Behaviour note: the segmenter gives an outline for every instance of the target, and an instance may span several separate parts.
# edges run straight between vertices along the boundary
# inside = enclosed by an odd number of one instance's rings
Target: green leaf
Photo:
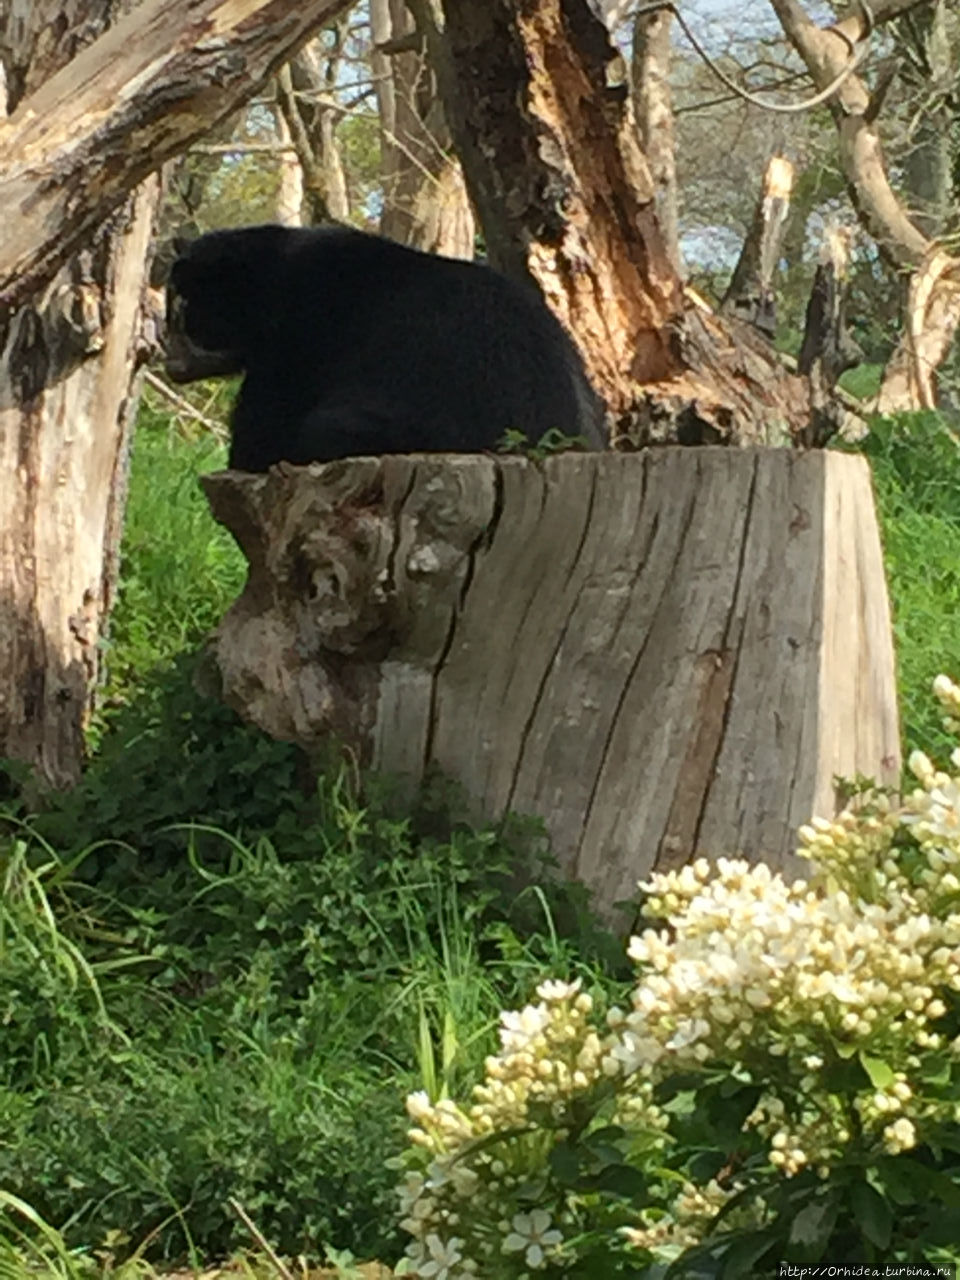
[[[859,1059],[874,1088],[880,1090],[885,1090],[893,1084],[896,1078],[894,1071],[884,1060],[872,1057],[861,1051]]]
[[[725,1255],[722,1273],[723,1280],[741,1280],[741,1277],[748,1277],[752,1280],[757,1274],[756,1266],[779,1241],[779,1233],[766,1230],[748,1236],[735,1242]]]
[[[642,1195],[646,1191],[647,1181],[644,1175],[631,1165],[620,1163],[608,1165],[596,1174],[582,1178],[579,1184],[580,1189],[591,1191],[603,1191],[613,1193],[626,1199],[634,1199]]]
[[[854,1218],[865,1238],[879,1249],[886,1249],[890,1241],[893,1222],[892,1212],[889,1203],[868,1183],[864,1181],[852,1186],[850,1197]]]
[[[827,1245],[838,1213],[838,1205],[833,1198],[820,1198],[809,1203],[795,1215],[791,1224],[788,1237],[788,1243],[806,1250],[814,1257],[818,1256]]]
[[[549,1155],[549,1163],[553,1174],[560,1183],[565,1186],[571,1186],[577,1179],[580,1173],[580,1154],[576,1148],[565,1143],[554,1146]]]

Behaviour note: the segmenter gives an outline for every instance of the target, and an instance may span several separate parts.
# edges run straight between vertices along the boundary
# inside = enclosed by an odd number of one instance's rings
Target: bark
[[[296,149],[303,178],[303,201],[300,221],[305,225],[318,225],[328,221],[347,222],[349,211],[346,178],[335,130],[338,113],[332,99],[339,59],[334,56],[325,72],[322,53],[314,42],[302,49],[278,78],[278,91],[281,110]]]
[[[831,228],[825,235],[807,309],[804,335],[798,362],[798,371],[808,379],[811,395],[811,420],[806,444],[822,446],[844,427],[845,409],[834,393],[841,374],[862,359],[862,353],[846,327],[845,312],[846,279],[852,233],[847,229]]]
[[[291,140],[291,134],[282,109],[277,109],[274,116],[278,144],[282,149],[278,151],[278,185],[275,216],[278,223],[289,226],[303,226],[304,191],[304,171],[296,149]],[[278,83],[278,98],[283,92]]]
[[[542,815],[563,871],[585,880],[608,915],[650,870],[677,867],[698,855],[741,854],[788,866],[798,824],[835,810],[834,776],[863,772],[895,785],[899,776],[898,729],[890,619],[868,469],[862,458],[820,451],[664,449],[636,455],[567,455],[540,462],[492,457],[362,459],[253,477],[227,471],[203,480],[215,515],[235,534],[250,561],[249,582],[219,627],[213,651],[225,699],[268,732],[314,750],[333,732],[363,761],[415,784],[437,767],[462,785],[477,818],[495,819],[511,811]]]
[[[634,26],[631,76],[640,143],[649,164],[654,190],[658,220],[664,238],[666,251],[672,265],[679,273],[681,266],[679,244],[678,199],[673,108],[670,84],[672,14],[668,9],[637,14]]]
[[[60,786],[76,778],[82,754],[82,728],[97,675],[99,644],[115,587],[125,488],[126,456],[135,395],[131,384],[135,366],[142,353],[140,324],[147,256],[158,191],[156,179],[148,179],[108,220],[84,250],[58,272],[43,296],[0,321],[0,469],[8,479],[0,489],[0,753],[27,761],[50,782]],[[0,29],[0,58],[6,69],[11,111],[68,62],[80,45],[102,34],[119,6],[92,2],[80,7],[76,25],[61,30],[54,21],[62,12],[59,4],[14,5]]]
[[[232,111],[336,4],[210,0],[150,0],[136,7],[107,0],[78,0],[66,9],[50,0],[10,0],[0,17],[0,52],[10,117],[0,123],[0,467],[6,479],[0,490],[0,754],[24,759],[55,786],[72,782],[81,767],[84,723],[97,674],[98,652],[114,589],[125,491],[127,445],[135,399],[134,371],[144,353],[141,326],[152,221],[158,190],[153,171],[212,123]]]
[[[323,23],[350,5],[345,0],[145,0],[34,90],[0,129],[0,303],[9,306],[31,296],[120,205],[135,186],[238,107]]]
[[[606,29],[585,0],[494,0],[479,6],[468,0],[444,0],[445,29],[432,35],[432,54],[447,112],[491,261],[514,278],[535,282],[579,345],[591,379],[610,410],[613,437],[623,446],[659,441],[746,443],[788,439],[807,425],[804,384],[783,370],[770,348],[737,321],[711,315],[683,290],[657,221],[654,184],[637,138],[628,96]]]
[[[371,0],[371,25],[377,48],[374,61],[381,126],[381,170],[385,198],[379,231],[385,236],[427,251],[467,259],[474,257],[475,223],[458,158],[453,151],[450,133],[422,38],[417,37],[405,0]]]
[[[755,208],[753,219],[728,288],[721,303],[721,309],[743,319],[772,340],[776,330],[776,302],[773,282],[780,256],[783,236],[790,208],[790,199],[794,173],[792,164],[783,156],[773,155],[768,163],[764,176],[762,191]]]

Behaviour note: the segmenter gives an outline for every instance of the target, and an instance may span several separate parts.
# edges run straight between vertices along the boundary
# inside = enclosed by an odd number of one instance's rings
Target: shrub
[[[920,785],[898,808],[882,791],[867,790],[834,822],[819,820],[800,832],[812,875],[789,884],[765,867],[724,859],[654,876],[647,886],[646,915],[667,922],[631,940],[630,955],[640,970],[628,1010],[610,1009],[602,1026],[579,982],[544,982],[537,1003],[501,1016],[500,1052],[488,1059],[470,1105],[417,1092],[407,1100],[415,1126],[401,1194],[409,1273],[452,1280],[472,1275],[647,1275],[646,1268],[673,1258],[675,1275],[753,1277],[782,1259],[803,1263],[960,1261],[960,918],[960,753],[956,749],[953,778],[915,752],[910,765]],[[960,688],[942,676],[934,683],[952,733],[960,731]]]

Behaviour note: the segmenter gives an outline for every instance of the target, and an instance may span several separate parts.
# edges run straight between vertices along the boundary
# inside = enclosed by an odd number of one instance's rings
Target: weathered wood
[[[348,6],[347,0],[143,0],[27,97],[0,127],[0,302],[9,306],[29,297],[120,204],[134,187],[245,101],[313,32]]]
[[[491,262],[513,278],[535,281],[556,314],[578,342],[589,376],[610,411],[611,437],[619,447],[638,447],[653,441],[684,443],[772,444],[797,435],[808,425],[807,387],[784,370],[771,346],[733,317],[705,315],[685,291],[658,224],[655,181],[638,139],[625,79],[625,65],[590,0],[484,0],[442,0],[443,32],[432,30],[430,49],[448,119]],[[410,0],[422,28],[430,31],[427,0]]]
[[[773,284],[780,254],[780,248],[789,211],[794,172],[793,165],[786,157],[776,154],[770,157],[765,171],[763,183],[750,228],[744,242],[728,288],[721,302],[721,309],[751,324],[772,341],[776,331],[776,300]]]
[[[799,442],[815,447],[823,447],[844,426],[845,409],[834,393],[841,374],[862,360],[864,355],[846,327],[845,305],[847,288],[846,281],[852,233],[846,228],[830,227],[824,236],[806,313],[804,334],[798,360],[798,372],[807,378],[810,391],[810,422]]]
[[[590,883],[607,911],[653,869],[677,866],[696,856],[741,853],[787,866],[798,824],[834,809],[833,776],[863,772],[895,784],[900,766],[890,620],[868,469],[859,457],[817,452],[669,448],[631,455],[565,455],[541,463],[513,458],[430,456],[361,459],[253,476],[223,472],[204,479],[214,513],[236,535],[251,564],[248,584],[219,627],[213,647],[227,701],[270,733],[314,747],[333,730],[367,763],[415,782],[433,765],[460,781],[478,816],[496,817],[510,810],[542,815],[563,869]]]
[[[25,760],[49,782],[62,786],[77,778],[83,751],[82,728],[95,684],[104,623],[115,590],[126,478],[126,455],[136,399],[134,377],[146,344],[142,324],[145,274],[159,184],[152,176],[106,220],[31,304],[8,316],[0,307],[0,538],[0,754]],[[58,0],[13,0],[0,8],[0,61],[6,77],[5,109],[17,113],[87,45],[101,36],[124,7],[120,0],[77,0],[66,13]],[[23,230],[27,216],[1,217],[4,247]]]
[[[871,407],[874,411],[885,414],[935,408],[937,404],[937,370],[953,344],[960,321],[960,261],[935,244],[910,281],[905,309],[903,328],[898,344],[884,371],[880,390]]]

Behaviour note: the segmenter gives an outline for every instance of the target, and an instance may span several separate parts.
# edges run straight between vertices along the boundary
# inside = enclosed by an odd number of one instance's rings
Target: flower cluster
[[[657,1211],[656,1216],[648,1211],[640,1216],[650,1220],[640,1227],[623,1226],[619,1232],[630,1245],[652,1251],[668,1249],[674,1250],[696,1245],[719,1213],[742,1188],[737,1184],[723,1187],[714,1179],[700,1188],[687,1181],[667,1212]],[[732,1219],[738,1227],[755,1222],[759,1216],[756,1204],[750,1204]]]
[[[468,1108],[414,1094],[407,1105],[417,1126],[410,1135],[429,1163],[404,1184],[404,1226],[414,1239],[407,1253],[415,1275],[447,1280],[474,1275],[525,1276],[564,1254],[583,1229],[595,1230],[579,1197],[554,1176],[551,1154],[557,1144],[613,1121],[652,1151],[670,1122],[654,1102],[657,1086],[676,1072],[729,1073],[761,1089],[743,1131],[759,1135],[770,1166],[790,1177],[810,1167],[826,1178],[838,1162],[908,1151],[945,1124],[960,1123],[955,1087],[960,1067],[960,834],[960,777],[941,772],[919,752],[909,762],[919,787],[897,807],[884,793],[866,790],[835,820],[818,819],[800,830],[800,854],[811,864],[808,878],[793,881],[742,860],[699,861],[645,883],[647,917],[668,926],[646,928],[629,946],[640,973],[627,1010],[611,1009],[604,1026],[593,1025],[591,999],[574,983],[545,982],[538,989],[539,1003],[501,1017],[501,1051],[486,1061],[485,1079]],[[694,1244],[732,1191],[729,1186],[689,1187],[667,1207],[639,1213],[635,1226],[610,1226],[619,1246],[653,1249]],[[960,731],[960,687],[940,676],[933,687],[953,728]],[[951,762],[960,776],[960,749]]]
[[[417,1127],[410,1131],[411,1141],[434,1157],[425,1174],[409,1174],[402,1190],[403,1227],[415,1238],[407,1251],[416,1275],[446,1280],[488,1272],[495,1258],[500,1276],[539,1270],[563,1241],[563,1231],[548,1211],[523,1201],[523,1188],[533,1167],[546,1161],[550,1149],[543,1137],[544,1128],[563,1135],[573,1108],[601,1083],[602,1040],[588,1022],[593,1002],[578,982],[547,981],[538,986],[539,1003],[501,1015],[501,1052],[485,1060],[485,1082],[474,1089],[474,1104],[466,1110],[447,1099],[432,1104],[423,1092],[409,1096],[406,1107]],[[444,1242],[457,1248],[437,1264],[436,1252]],[[486,1146],[483,1140],[499,1134],[503,1140]]]

